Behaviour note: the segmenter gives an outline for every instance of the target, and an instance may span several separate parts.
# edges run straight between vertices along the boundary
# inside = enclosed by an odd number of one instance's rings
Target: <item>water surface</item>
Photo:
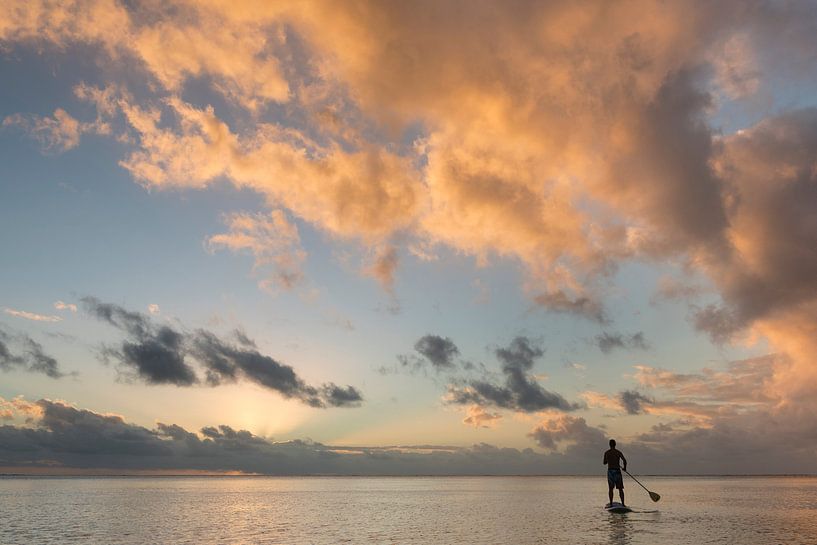
[[[606,514],[601,508],[607,500],[605,476],[593,477],[163,477],[87,478],[0,478],[0,541],[3,545],[76,543],[141,544],[263,543],[268,544],[379,543],[500,544],[643,544],[658,545],[711,544],[792,545],[817,544],[817,478],[686,478],[646,477],[641,481],[663,496],[657,505],[633,481],[627,481],[627,503],[641,511],[624,515]]]

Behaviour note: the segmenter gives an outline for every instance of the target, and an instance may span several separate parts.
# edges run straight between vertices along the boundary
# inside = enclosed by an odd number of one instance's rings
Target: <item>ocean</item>
[[[663,497],[654,504],[645,491],[627,477],[626,500],[637,511],[624,515],[607,514],[602,508],[607,501],[606,478],[601,474],[596,477],[132,477],[0,477],[0,544],[328,544],[332,543],[375,544],[609,544],[682,545],[686,544],[787,545],[817,544],[817,477],[645,477],[640,481]]]

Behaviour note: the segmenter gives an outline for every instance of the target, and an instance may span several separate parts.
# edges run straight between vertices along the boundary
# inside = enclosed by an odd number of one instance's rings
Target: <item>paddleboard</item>
[[[624,505],[618,502],[614,502],[611,504],[607,504],[604,508],[607,512],[614,513],[628,513],[633,510],[629,507]]]

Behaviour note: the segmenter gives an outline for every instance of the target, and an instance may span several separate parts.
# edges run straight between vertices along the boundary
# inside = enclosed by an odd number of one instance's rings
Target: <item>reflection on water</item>
[[[626,514],[619,514],[612,513],[608,514],[610,525],[610,537],[609,541],[610,545],[626,545],[633,542],[629,536],[633,533],[632,524]]]
[[[196,544],[289,544],[372,543],[491,544],[696,545],[707,543],[766,545],[817,545],[817,478],[650,478],[650,485],[664,496],[659,504],[652,504],[647,495],[632,489],[628,503],[637,510],[629,514],[609,514],[601,508],[607,501],[605,476],[594,477],[308,478],[227,477],[223,478],[0,478],[0,544]]]

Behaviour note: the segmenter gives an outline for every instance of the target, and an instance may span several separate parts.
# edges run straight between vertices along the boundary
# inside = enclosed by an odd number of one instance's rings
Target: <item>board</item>
[[[614,513],[628,513],[632,511],[632,509],[618,502],[614,502],[611,504],[607,504],[604,508],[607,512]]]

